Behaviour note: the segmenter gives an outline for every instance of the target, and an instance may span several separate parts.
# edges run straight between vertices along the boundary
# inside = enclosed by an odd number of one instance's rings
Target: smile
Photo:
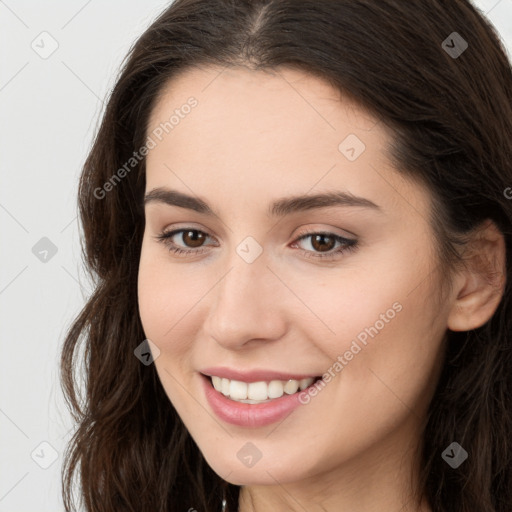
[[[298,380],[290,379],[286,381],[282,380],[273,380],[269,382],[264,381],[252,382],[249,383],[237,380],[233,380],[213,375],[211,379],[213,386],[216,390],[232,400],[244,403],[253,404],[266,403],[274,399],[280,398],[285,394],[290,395],[305,389],[315,382],[315,378],[311,377]]]
[[[306,392],[320,377],[305,377],[301,379],[278,380],[247,382],[230,379],[223,377],[200,374],[204,393],[207,401],[213,413],[220,419],[227,423],[241,427],[252,428],[262,427],[284,419],[294,410],[303,403],[299,400],[300,393]]]

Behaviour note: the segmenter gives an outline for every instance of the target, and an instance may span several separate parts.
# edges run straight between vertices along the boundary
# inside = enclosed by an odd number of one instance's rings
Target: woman
[[[96,280],[96,289],[69,332],[62,353],[63,386],[78,424],[63,472],[65,510],[71,510],[72,475],[80,472],[80,495],[87,511],[241,510],[504,512],[512,507],[512,383],[511,300],[512,72],[504,49],[490,23],[467,1],[414,0],[288,1],[176,0],[135,43],[114,88],[81,178],[79,200],[87,265]],[[85,347],[86,396],[79,395],[75,363],[81,338]]]

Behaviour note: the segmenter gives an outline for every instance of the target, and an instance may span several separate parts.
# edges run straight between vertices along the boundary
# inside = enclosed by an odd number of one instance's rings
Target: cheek
[[[195,295],[193,286],[185,286],[186,279],[175,268],[171,269],[168,262],[162,261],[162,256],[155,251],[147,251],[143,248],[139,267],[138,280],[138,297],[139,313],[145,336],[157,346],[160,352],[159,356],[154,362],[160,381],[170,401],[182,415],[186,415],[188,409],[191,405],[187,399],[187,394],[183,394],[182,384],[183,380],[183,369],[192,368],[190,359],[193,345],[190,341],[194,335],[190,328],[189,318],[187,314],[191,309],[191,305],[199,300]]]
[[[355,269],[343,269],[339,272],[329,272],[325,269],[286,275],[283,271],[280,276],[297,294],[305,304],[300,304],[292,295],[289,304],[299,304],[299,309],[295,306],[296,315],[295,322],[303,333],[302,338],[321,347],[333,362],[337,356],[350,349],[351,342],[359,336],[362,341],[370,336],[364,330],[377,323],[380,332],[388,329],[388,324],[393,323],[398,315],[396,310],[401,308],[397,303],[403,294],[402,289],[403,285],[392,275],[377,277],[377,273],[363,272]],[[385,316],[386,323],[381,319],[381,315]]]
[[[362,339],[370,336],[365,330],[377,324],[377,330],[382,333],[388,332],[390,324],[400,323],[399,317],[404,315],[398,311],[416,295],[409,295],[418,283],[420,275],[425,274],[428,261],[415,257],[413,245],[407,243],[406,236],[390,242],[386,238],[376,240],[372,246],[340,261],[339,268],[320,268],[312,266],[306,272],[283,268],[280,275],[283,279],[302,299],[310,312],[303,308],[305,313],[304,317],[309,319],[311,324],[310,339],[318,341],[324,335],[323,344],[330,349],[331,353],[337,355],[346,347],[348,349],[352,340],[360,334]],[[417,240],[416,245],[425,244],[425,239]],[[408,309],[417,308],[411,304]]]
[[[169,310],[167,303],[170,298],[170,294],[162,279],[158,279],[159,273],[154,263],[150,263],[148,259],[141,257],[138,278],[138,296],[139,312],[144,331],[148,338],[154,340],[160,339],[165,330],[169,328],[168,310]]]
[[[418,393],[435,370],[442,338],[446,330],[445,312],[437,309],[434,301],[437,283],[435,276],[431,274],[431,279],[421,279],[421,275],[428,275],[426,262],[407,258],[401,264],[395,259],[393,264],[370,267],[363,273],[356,270],[345,273],[342,279],[323,282],[307,294],[307,304],[317,315],[330,332],[316,320],[311,323],[320,328],[316,331],[309,329],[310,338],[320,345],[331,361],[330,367],[336,375],[343,374],[357,389],[370,391],[369,386],[375,386],[365,397],[380,393],[378,389],[387,387],[375,376],[380,376],[385,382],[399,390],[410,390],[413,395]],[[320,331],[326,333],[325,337],[319,336]],[[406,262],[416,261],[416,266]],[[304,287],[308,279],[303,278]],[[339,355],[344,359],[340,364]]]
[[[139,312],[145,335],[157,345],[163,354],[178,355],[190,350],[195,335],[202,323],[193,321],[202,309],[202,298],[215,281],[214,275],[210,284],[205,281],[205,276],[185,264],[171,264],[167,252],[158,248],[146,248],[143,243],[138,275],[138,296]]]
[[[372,301],[367,310],[358,314],[357,308],[352,308],[353,316],[344,315],[346,327],[339,325],[344,330],[335,354],[343,356],[342,368],[338,367],[340,377],[334,379],[341,388],[348,392],[340,395],[341,407],[347,415],[363,418],[381,418],[383,428],[394,428],[398,420],[413,409],[420,414],[427,405],[438,378],[442,360],[442,340],[447,327],[443,314],[437,315],[435,309],[425,302],[425,297],[432,297],[433,291],[426,282],[410,295],[410,288],[395,281],[393,286],[377,300]]]
[[[146,336],[153,341],[162,349],[161,342],[176,322],[183,303],[183,298],[178,278],[175,273],[168,273],[160,252],[148,247],[145,240],[142,246],[138,275],[138,300],[140,317]],[[184,293],[188,292],[185,287]]]

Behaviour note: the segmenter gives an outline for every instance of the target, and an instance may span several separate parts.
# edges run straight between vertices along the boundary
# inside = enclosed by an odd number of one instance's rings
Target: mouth
[[[267,403],[279,399],[284,396],[294,395],[299,393],[314,385],[323,376],[310,377],[299,379],[277,380],[248,382],[220,377],[220,376],[201,374],[210,384],[215,390],[231,401],[253,405]]]
[[[218,376],[199,373],[203,386],[205,397],[212,411],[220,420],[239,427],[250,428],[259,428],[281,421],[302,405],[309,402],[301,401],[301,394],[306,393],[322,377],[308,377],[298,380],[297,379],[248,382],[233,380]]]

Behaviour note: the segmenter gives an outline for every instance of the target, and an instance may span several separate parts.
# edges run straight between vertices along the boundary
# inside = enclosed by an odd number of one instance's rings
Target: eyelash
[[[355,251],[358,245],[358,240],[345,238],[333,233],[325,232],[310,231],[310,232],[301,233],[293,244],[314,235],[321,235],[333,238],[343,245],[337,249],[327,253],[314,253],[311,251],[303,249],[303,256],[308,258],[327,259],[332,260],[333,256],[347,252]],[[174,230],[167,232],[163,232],[154,238],[166,245],[169,251],[176,254],[200,254],[206,251],[201,248],[197,250],[193,249],[184,249],[170,242],[170,238],[179,233],[191,231],[201,233],[207,236],[210,236],[205,232],[197,229],[187,228],[180,229]]]

